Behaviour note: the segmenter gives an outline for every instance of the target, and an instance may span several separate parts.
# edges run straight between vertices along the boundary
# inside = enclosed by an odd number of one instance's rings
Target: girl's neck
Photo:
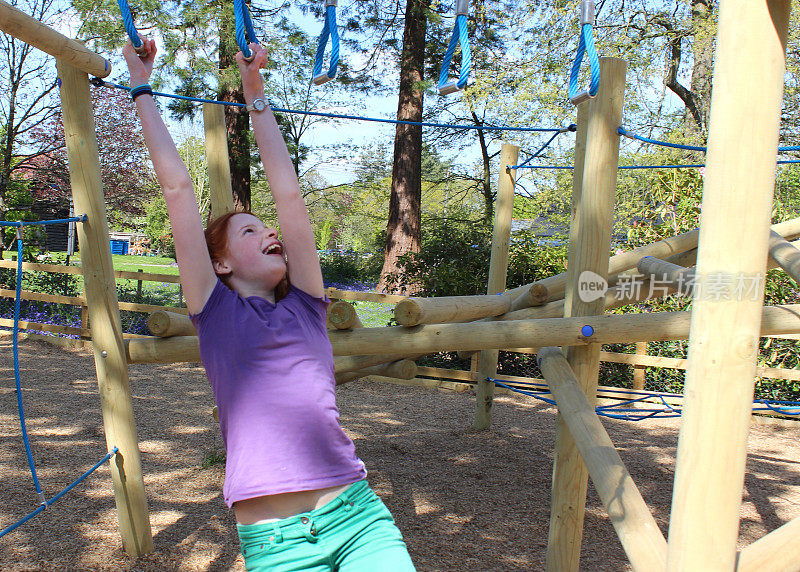
[[[254,284],[244,281],[239,281],[232,277],[228,284],[232,289],[245,298],[256,296],[263,298],[274,304],[275,302],[275,290],[269,288],[262,284]]]

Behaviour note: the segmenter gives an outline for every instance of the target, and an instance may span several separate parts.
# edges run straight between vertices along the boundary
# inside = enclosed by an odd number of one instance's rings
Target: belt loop
[[[316,525],[312,516],[307,518],[304,517],[301,521],[304,526],[303,532],[306,539],[307,540],[312,543],[316,543],[318,541]]]
[[[279,543],[283,541],[283,537],[282,533],[281,528],[277,523],[272,523],[272,530],[270,534],[270,541],[272,542]]]

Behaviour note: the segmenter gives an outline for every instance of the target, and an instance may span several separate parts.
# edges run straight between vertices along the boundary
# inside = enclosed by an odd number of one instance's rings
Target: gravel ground
[[[339,388],[342,421],[368,468],[370,482],[394,514],[419,570],[543,570],[546,546],[555,419],[554,409],[525,397],[501,397],[496,400],[493,429],[478,434],[470,430],[474,398],[467,394],[361,381]],[[196,364],[131,365],[131,382],[156,552],[133,561],[121,549],[108,469],[104,466],[45,513],[0,540],[1,570],[134,570],[138,572],[169,570],[244,570],[232,515],[222,500],[221,438],[211,414],[212,398],[203,370]],[[21,343],[23,394],[33,450],[43,488],[50,497],[98,461],[105,451],[93,359],[86,350],[66,350],[30,340]],[[739,545],[744,546],[800,514],[800,429],[792,425],[756,427],[751,432]],[[678,420],[649,420],[636,423],[603,420],[664,534],[667,530],[678,427]],[[10,342],[0,342],[0,530],[38,505],[19,436]],[[594,491],[590,486],[581,563],[584,570],[629,570],[624,553]]]

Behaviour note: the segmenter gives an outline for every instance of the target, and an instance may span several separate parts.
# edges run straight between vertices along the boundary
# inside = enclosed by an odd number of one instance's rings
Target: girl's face
[[[284,256],[283,245],[278,239],[277,229],[267,227],[261,220],[250,214],[242,213],[234,216],[230,219],[227,230],[228,247],[224,257],[220,260],[214,262],[214,270],[219,275],[229,275],[232,286],[258,286],[273,290],[287,273],[287,266]]]

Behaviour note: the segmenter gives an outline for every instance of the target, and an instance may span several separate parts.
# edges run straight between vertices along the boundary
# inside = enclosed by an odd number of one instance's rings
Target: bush
[[[348,252],[329,251],[321,253],[320,258],[323,279],[326,286],[344,289],[368,289],[374,287],[380,273],[382,258],[379,254]]]

